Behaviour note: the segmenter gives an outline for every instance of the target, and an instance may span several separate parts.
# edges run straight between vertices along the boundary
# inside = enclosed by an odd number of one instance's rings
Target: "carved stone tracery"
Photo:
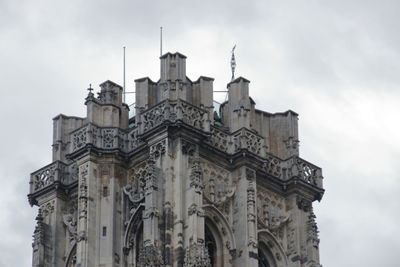
[[[145,185],[146,183],[145,178],[147,177],[149,169],[148,168],[148,162],[146,161],[134,167],[129,171],[129,176],[127,185],[123,189],[124,194],[126,195],[129,201],[128,204],[128,214],[131,214],[144,199],[145,193]],[[129,217],[125,219],[129,220]]]
[[[229,217],[231,206],[231,200],[234,194],[236,189],[236,185],[230,173],[222,168],[219,167],[207,161],[201,161],[200,165],[203,171],[203,182],[204,186],[203,195],[207,202],[215,205],[225,216]]]
[[[285,199],[277,194],[265,188],[264,189],[260,185],[257,189],[257,203],[258,225],[258,229],[268,229],[281,243],[284,241],[286,228],[287,223],[290,217],[290,213],[286,211]]]

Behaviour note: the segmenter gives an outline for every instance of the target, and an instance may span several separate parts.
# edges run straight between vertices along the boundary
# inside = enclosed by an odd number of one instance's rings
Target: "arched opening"
[[[211,264],[212,267],[223,267],[224,265],[224,260],[223,241],[218,229],[216,225],[208,218],[206,218],[205,223],[205,245],[209,255]]]
[[[209,255],[211,264],[211,267],[215,267],[216,266],[217,258],[216,260],[217,252],[217,245],[214,237],[207,225],[205,225],[205,245]]]
[[[269,263],[267,254],[266,254],[268,250],[267,249],[264,243],[260,243],[259,245],[258,252],[258,267],[271,267],[270,263]]]
[[[281,245],[271,233],[267,230],[262,230],[258,232],[258,267],[269,267],[288,266],[288,261],[286,256],[284,250]]]
[[[232,267],[232,265],[234,260],[232,256],[236,248],[234,237],[230,224],[220,212],[220,211],[213,206],[209,205],[204,205],[205,216],[205,226],[204,230],[205,238],[205,244],[207,248],[211,263],[211,267]]]
[[[135,260],[136,266],[138,265],[140,256],[140,252],[142,251],[143,247],[143,223],[141,223],[137,230],[137,231],[135,235]]]
[[[145,206],[141,204],[131,216],[125,232],[123,252],[124,252],[124,262],[123,266],[132,267],[138,266],[140,252],[142,251],[143,245],[143,228],[142,213]]]
[[[68,255],[66,259],[66,263],[65,266],[68,267],[75,267],[76,265],[76,246],[77,246],[75,242],[68,253]]]

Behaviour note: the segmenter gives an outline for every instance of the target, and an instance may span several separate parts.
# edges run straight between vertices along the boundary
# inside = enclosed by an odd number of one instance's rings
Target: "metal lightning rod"
[[[125,53],[126,48],[124,45],[123,50],[123,100],[125,104],[126,102],[126,82],[125,84],[126,80],[125,81],[126,74]]]
[[[162,36],[163,38],[162,33],[163,28],[161,25],[160,30],[160,58],[162,55]]]

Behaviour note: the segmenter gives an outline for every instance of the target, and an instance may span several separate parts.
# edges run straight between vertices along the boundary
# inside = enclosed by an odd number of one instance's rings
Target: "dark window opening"
[[[206,225],[205,230],[205,245],[207,249],[210,258],[211,266],[212,267],[214,267],[216,262],[216,254],[217,256],[216,250],[217,248],[215,239],[208,227]]]
[[[135,247],[136,245],[136,263],[139,263],[140,258],[140,254],[143,248],[143,223],[142,223],[138,230],[138,232],[136,234]]]
[[[103,188],[103,197],[107,197],[108,195],[108,187],[106,186],[104,187]]]
[[[262,250],[259,249],[258,252],[258,267],[270,267],[270,265],[265,255],[262,251]]]
[[[107,232],[107,227],[104,226],[102,229],[102,236],[106,236]]]

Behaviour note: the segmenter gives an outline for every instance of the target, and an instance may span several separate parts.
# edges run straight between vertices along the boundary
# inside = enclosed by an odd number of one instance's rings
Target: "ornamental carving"
[[[69,179],[70,180],[65,182],[67,183],[71,183],[78,180],[79,173],[78,166],[76,163],[73,163],[70,167]]]
[[[150,147],[150,156],[154,158],[154,160],[157,160],[162,155],[166,153],[166,143],[167,143],[166,139],[164,139],[155,144]]]
[[[307,242],[309,242],[313,247],[318,248],[320,240],[319,239],[319,234],[318,227],[316,221],[315,222],[316,217],[313,211],[312,206],[311,208],[308,215],[307,226]]]
[[[133,150],[135,149],[143,143],[139,138],[138,136],[139,134],[139,128],[136,127],[131,130],[128,135],[128,144],[129,150]]]
[[[236,189],[236,184],[233,180],[231,174],[227,171],[207,161],[202,161],[201,165],[203,172],[203,179],[204,189],[203,194],[206,200],[210,203],[214,204],[225,216],[229,216],[230,211],[231,201]]]
[[[196,145],[183,139],[181,139],[182,143],[182,153],[188,155],[189,157],[193,157],[196,153]]]
[[[165,118],[165,114],[166,102],[164,101],[149,110],[145,111],[141,116],[142,120],[143,130],[145,132],[159,125],[163,122]]]
[[[253,133],[247,129],[243,128],[237,133],[233,135],[233,139],[234,149],[235,152],[241,149],[247,149],[248,151],[258,155],[262,155],[261,154],[264,144],[264,138]]]
[[[68,235],[69,240],[71,244],[77,241],[77,208],[78,210],[77,204],[77,200],[73,200],[68,203],[67,204],[67,208],[63,215],[63,222],[66,228]]]
[[[72,138],[73,150],[74,151],[86,145],[87,141],[87,127],[84,127],[77,131],[76,131],[72,134]]]
[[[287,256],[291,256],[293,259],[298,254],[296,250],[296,239],[295,235],[296,231],[295,224],[293,217],[289,217],[287,225]]]
[[[104,129],[102,130],[103,144],[103,148],[108,149],[114,148],[116,147],[116,143],[115,145],[117,135],[116,130],[118,129]]]
[[[207,142],[208,143],[212,146],[222,151],[227,153],[230,145],[230,136],[229,134],[222,131],[215,127],[211,127],[211,135]]]
[[[194,215],[200,216],[203,217],[205,216],[205,214],[204,210],[194,203],[188,208],[188,214],[189,216]]]
[[[198,157],[193,157],[190,171],[190,187],[194,188],[195,192],[200,193],[203,188],[204,188],[203,181],[203,174],[199,159]]]
[[[45,224],[43,221],[44,218],[43,217],[41,208],[39,208],[37,217],[36,218],[36,222],[37,222],[33,235],[33,240],[32,247],[35,249],[39,245],[44,244],[45,234]]]
[[[179,102],[182,114],[182,118],[183,122],[194,127],[199,129],[203,129],[205,121],[204,116],[206,113],[206,111],[192,105],[184,101],[180,100]]]
[[[322,173],[320,168],[298,157],[294,157],[292,160],[291,165],[291,176],[297,177],[312,185],[318,186],[322,187]]]
[[[58,180],[58,177],[60,173],[63,169],[63,167],[59,162],[55,162],[35,172],[31,175],[31,182],[33,186],[33,191],[36,191],[47,186],[51,184],[56,180]]]
[[[43,218],[45,218],[49,215],[53,213],[55,208],[55,201],[53,200],[54,201],[50,201],[44,204],[40,207]]]
[[[271,155],[266,154],[266,160],[263,165],[263,168],[265,172],[269,175],[276,177],[281,178],[282,175],[281,160]]]
[[[203,243],[193,243],[189,245],[189,246],[186,250],[184,262],[184,267],[211,267],[211,263],[210,258],[208,251]]]
[[[277,194],[271,191],[261,187],[257,187],[257,213],[258,229],[268,229],[276,238],[282,242],[285,236],[286,227],[290,217],[290,213],[286,211],[285,199]]]
[[[85,226],[87,222],[88,197],[88,181],[89,167],[89,163],[85,163],[79,167],[79,175],[78,196],[78,220],[84,224]],[[77,242],[83,241],[87,239],[86,234],[86,230],[81,230],[77,235]]]
[[[164,266],[164,263],[162,255],[160,249],[158,248],[154,245],[149,245],[144,247],[140,250],[139,255],[138,267],[160,267]]]
[[[287,137],[289,138],[283,141],[285,143],[287,150],[291,153],[295,152],[298,148],[299,144],[299,140],[292,136],[289,136],[291,137]]]
[[[296,203],[299,209],[305,212],[308,212],[312,209],[312,205],[311,201],[299,196],[297,196],[296,199]]]
[[[158,209],[154,207],[149,207],[151,208],[146,209],[143,214],[143,219],[146,219],[155,217],[159,217],[159,215],[160,213]]]
[[[147,161],[146,161],[136,166],[129,171],[129,177],[127,185],[123,189],[124,194],[127,196],[130,202],[129,207],[129,213],[133,212],[141,201],[143,201],[145,193],[145,178],[148,174],[148,165]]]
[[[144,190],[145,190],[145,194],[151,194],[154,190],[158,190],[157,170],[155,164],[155,159],[151,156],[148,160],[147,169],[145,177],[144,176],[145,181],[145,185]]]

